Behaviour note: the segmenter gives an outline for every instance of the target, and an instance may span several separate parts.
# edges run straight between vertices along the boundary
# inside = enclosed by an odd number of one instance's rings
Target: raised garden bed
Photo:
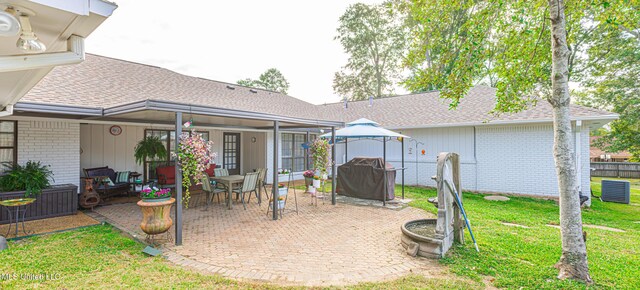
[[[41,195],[37,197],[36,201],[29,206],[25,216],[25,220],[35,220],[53,217],[76,214],[78,209],[78,187],[72,184],[65,184],[63,185],[55,185],[43,190]],[[0,193],[0,200],[14,199],[24,197],[24,191],[15,191],[13,192],[4,192]],[[10,221],[6,209],[0,209],[0,224],[6,224]]]

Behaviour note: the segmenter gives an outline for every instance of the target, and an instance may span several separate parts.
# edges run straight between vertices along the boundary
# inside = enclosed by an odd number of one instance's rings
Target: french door
[[[240,174],[240,133],[229,133],[225,132],[223,135],[223,168],[226,168],[229,172],[230,175],[235,175]]]

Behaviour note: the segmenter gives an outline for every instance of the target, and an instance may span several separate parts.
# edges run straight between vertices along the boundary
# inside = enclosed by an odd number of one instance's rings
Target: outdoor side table
[[[22,214],[22,229],[24,234],[26,235],[30,234],[25,230],[25,218],[27,210],[29,205],[30,205],[37,200],[34,198],[21,198],[17,199],[12,199],[4,200],[0,201],[0,205],[4,207],[7,211],[9,216],[9,225],[6,237],[8,237],[11,231],[11,224],[15,221],[15,237],[18,238],[18,231],[20,220],[20,214]],[[12,216],[12,212],[15,208],[15,220]]]

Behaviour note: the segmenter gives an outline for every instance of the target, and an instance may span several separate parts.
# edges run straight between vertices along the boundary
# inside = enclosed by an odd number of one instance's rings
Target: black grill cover
[[[343,195],[353,197],[366,199],[383,200],[384,192],[384,184],[388,187],[387,201],[394,199],[394,191],[396,172],[392,165],[387,164],[387,179],[384,183],[384,171],[383,166],[384,162],[382,158],[371,158],[357,157],[338,167],[337,184],[337,193]]]

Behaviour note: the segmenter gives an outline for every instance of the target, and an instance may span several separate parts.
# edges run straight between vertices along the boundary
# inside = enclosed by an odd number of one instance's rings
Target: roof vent
[[[344,108],[347,109],[348,109],[348,99],[346,98],[344,98]]]
[[[256,93],[259,92],[255,89],[250,89],[249,91],[253,93]]]
[[[235,90],[235,87],[231,86],[232,85],[227,85],[226,88],[231,90]]]
[[[369,102],[368,106],[371,107],[373,106],[373,98],[374,100],[373,96],[370,96],[369,98]]]

